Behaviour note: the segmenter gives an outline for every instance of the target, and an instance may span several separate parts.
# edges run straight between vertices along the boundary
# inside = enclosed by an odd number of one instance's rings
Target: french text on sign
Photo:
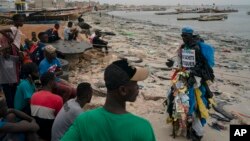
[[[186,68],[190,68],[195,66],[195,50],[190,50],[182,49],[182,66]]]

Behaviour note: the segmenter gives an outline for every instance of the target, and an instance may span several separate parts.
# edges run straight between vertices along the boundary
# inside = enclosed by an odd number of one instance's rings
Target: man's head
[[[32,32],[31,34],[33,39],[34,38],[36,37],[36,32]]]
[[[73,26],[73,22],[69,21],[71,22],[68,22],[68,27],[72,27]]]
[[[29,46],[31,41],[31,39],[30,41],[27,37],[24,41],[25,44]]]
[[[84,19],[82,18],[78,18],[78,22],[84,22]]]
[[[5,99],[4,96],[0,95],[0,118],[5,117],[6,116],[8,112],[7,113],[8,109],[7,104]],[[1,88],[0,90],[0,94],[2,92]]]
[[[26,63],[28,64],[24,64],[21,68],[21,79],[25,79],[30,78],[33,80],[35,80],[39,79],[38,68],[36,64],[34,63]]]
[[[97,37],[101,37],[101,30],[97,29],[96,31],[95,29],[95,34]]]
[[[49,45],[45,46],[44,50],[44,54],[47,60],[52,60],[56,58],[56,47],[55,49],[52,45]]]
[[[22,14],[16,14],[12,17],[13,23],[14,21],[14,26],[18,27],[22,27],[25,20],[26,16]]]
[[[59,23],[56,23],[54,26],[55,29],[58,30],[59,30],[60,26]]]
[[[193,41],[193,32],[194,32],[192,28],[187,27],[183,27],[185,28],[182,28],[182,34],[181,35],[184,43],[188,45],[190,45]]]
[[[82,103],[87,102],[88,104],[91,100],[92,96],[92,88],[90,83],[80,83],[77,87],[77,99]]]
[[[121,100],[123,101],[127,101],[134,102],[139,92],[139,88],[137,82],[137,81],[141,81],[146,79],[149,75],[149,71],[145,68],[136,68],[130,65],[126,59],[122,59],[114,62],[108,66],[105,70],[104,75],[105,84],[109,93]]]
[[[55,81],[56,78],[54,73],[50,72],[47,72],[43,74],[40,78],[41,84],[43,87],[47,87],[52,89],[53,88],[54,88],[56,84],[56,79]]]
[[[44,43],[47,43],[49,39],[48,34],[45,32],[40,32],[38,35],[39,40]]]

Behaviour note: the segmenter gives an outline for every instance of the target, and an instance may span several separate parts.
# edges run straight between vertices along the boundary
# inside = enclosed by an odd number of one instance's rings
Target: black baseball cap
[[[127,59],[123,59],[121,60],[115,61],[106,68],[104,74],[104,78],[105,84],[108,90],[114,90],[125,84],[130,81],[142,81],[146,79],[148,77],[149,73],[148,69],[145,68],[135,67],[129,64],[129,63]]]

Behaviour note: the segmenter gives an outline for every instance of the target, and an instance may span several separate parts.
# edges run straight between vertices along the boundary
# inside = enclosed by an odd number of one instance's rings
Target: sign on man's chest
[[[182,49],[182,67],[189,68],[194,67],[196,62],[195,61],[195,50],[188,50]]]

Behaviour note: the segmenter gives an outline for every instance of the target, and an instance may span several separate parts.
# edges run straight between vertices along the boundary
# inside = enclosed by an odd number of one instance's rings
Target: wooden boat
[[[238,12],[238,10],[236,9],[220,9],[206,8],[198,8],[194,9],[177,9],[175,10],[179,13],[227,13]]]
[[[163,12],[158,12],[154,14],[156,15],[170,15],[179,14],[179,12],[175,9],[169,9]]]
[[[78,13],[66,13],[62,12],[58,13],[53,12],[51,13],[43,13],[33,14],[27,17],[28,21],[39,21],[54,20],[63,20],[61,21],[73,20],[77,19],[78,15],[79,17]]]
[[[158,12],[160,13],[155,13],[155,15],[170,15],[179,14],[179,12]]]
[[[198,17],[193,17],[187,18],[177,17],[177,20],[198,20],[200,18]]]
[[[221,14],[217,15],[200,15],[200,17],[188,17],[186,18],[178,17],[177,20],[193,20],[206,21],[210,21],[223,20],[228,18],[228,15],[226,14]]]
[[[199,19],[197,20],[202,21],[220,21],[225,19],[225,16],[223,15],[201,15]]]
[[[85,9],[87,8],[78,9],[80,8],[64,8],[62,9],[41,9],[31,10],[17,11],[19,13],[28,15],[27,16],[26,21],[30,22],[35,21],[49,21],[53,20],[53,21],[57,20],[57,21],[61,20],[65,21],[70,20],[74,20],[78,18],[79,17],[79,13],[85,12],[84,10],[88,11]],[[11,15],[15,14],[16,11],[7,11],[9,12],[2,13],[2,18],[7,19],[9,18],[7,17],[13,17],[11,16],[4,16],[7,15]]]
[[[238,12],[238,10],[234,9],[226,9],[222,10],[216,9],[212,9],[212,12],[215,13],[229,13]]]

